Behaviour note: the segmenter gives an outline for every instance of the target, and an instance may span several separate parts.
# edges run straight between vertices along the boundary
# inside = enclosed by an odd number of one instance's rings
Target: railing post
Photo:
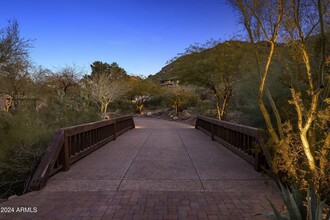
[[[211,126],[211,139],[214,140],[214,124],[212,121]]]
[[[251,127],[218,120],[202,116],[198,116],[195,125],[196,128],[200,127],[202,131],[211,136],[211,140],[216,140],[220,139],[219,143],[220,142],[224,144],[228,148],[246,160],[255,167],[255,170],[260,171],[264,169],[263,164],[264,156],[266,157],[266,161],[270,161],[271,157],[267,149],[265,150],[264,144],[261,144],[261,149],[257,149],[254,147],[254,143],[260,141],[260,137],[258,129]]]
[[[52,139],[43,155],[39,165],[34,174],[31,180],[28,184],[28,188],[32,190],[38,190],[45,185],[49,177],[61,170],[67,172],[70,168],[70,164],[75,162],[110,141],[110,136],[114,135],[115,139],[117,136],[117,129],[120,134],[128,128],[134,128],[135,125],[132,117],[121,117],[108,122],[103,121],[74,126],[61,129],[54,134]],[[104,132],[104,128],[109,126],[114,126],[110,135],[109,132]],[[118,128],[117,127],[117,122],[121,123]]]
[[[117,127],[116,129],[117,120],[114,120],[114,140],[116,139],[116,135]]]
[[[259,150],[256,150],[255,153],[255,162],[254,166],[256,171],[260,172],[261,170],[260,159],[260,155],[261,157]]]
[[[195,129],[198,129],[199,116],[197,116],[195,124]]]
[[[131,119],[132,128],[130,129],[135,129],[135,125],[133,117]]]
[[[62,153],[63,155],[62,154],[63,169],[64,171],[68,171],[70,168],[70,156],[69,151],[68,138],[65,136],[64,144]]]

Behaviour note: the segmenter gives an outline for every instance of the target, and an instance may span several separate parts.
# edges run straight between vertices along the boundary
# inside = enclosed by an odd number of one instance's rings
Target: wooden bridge
[[[277,205],[281,204],[279,193],[273,181],[259,170],[268,170],[264,158],[257,149],[258,139],[258,129],[233,124],[199,116],[196,122],[196,129],[191,125],[154,119],[134,118],[128,116],[120,118],[62,129],[56,133],[30,183],[30,190],[40,190],[0,203],[0,219],[22,218],[43,219],[55,218],[61,219],[173,219],[262,219],[258,213],[271,209],[266,198],[272,199]],[[26,208],[25,212],[16,211],[20,207]],[[15,210],[4,211],[11,207]]]

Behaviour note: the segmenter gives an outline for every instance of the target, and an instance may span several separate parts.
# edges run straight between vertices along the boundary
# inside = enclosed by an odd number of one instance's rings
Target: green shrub
[[[49,100],[47,106],[37,112],[34,108],[7,113],[0,114],[0,199],[5,198],[13,194],[21,195],[25,190],[25,185],[34,169],[38,163],[43,152],[45,151],[54,131],[60,128],[100,120],[100,115],[88,101],[81,96],[71,98],[65,97],[57,97]]]
[[[47,127],[44,123],[33,116],[25,113],[19,112],[14,115],[8,114],[2,114],[0,117],[0,170],[1,174],[0,181],[0,198],[8,196],[12,194],[21,194],[24,190],[24,185],[30,173],[51,137],[53,130]]]

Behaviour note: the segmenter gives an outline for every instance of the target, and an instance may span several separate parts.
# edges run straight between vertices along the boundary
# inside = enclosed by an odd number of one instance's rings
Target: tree
[[[125,93],[125,89],[123,83],[129,79],[129,77],[124,69],[122,68],[115,62],[111,64],[105,63],[99,61],[95,61],[91,66],[92,71],[90,75],[85,75],[81,82],[85,84],[85,89],[89,97],[93,102],[97,104],[102,114],[106,114],[110,103],[121,96]]]
[[[216,105],[217,119],[222,120],[225,116],[228,105],[233,95],[233,90],[238,78],[240,74],[240,63],[242,56],[241,52],[242,48],[238,43],[233,49],[233,44],[229,40],[211,50],[203,49],[198,48],[198,52],[194,52],[183,59],[176,67],[176,72],[183,72],[182,81],[205,87],[207,88],[214,98]],[[188,48],[194,48],[193,46]]]
[[[239,55],[229,50],[229,42],[214,56],[209,58],[206,62],[204,72],[203,77],[201,80],[206,88],[208,88],[212,93],[215,99],[217,111],[217,118],[220,120],[225,117],[226,109],[233,94],[233,90],[239,76],[240,72],[240,64],[237,62],[242,59],[240,59]]]
[[[188,48],[185,48],[185,51],[182,53],[178,53],[177,56],[172,58],[165,63],[168,64],[172,63],[180,57],[194,53],[200,53],[208,49],[212,48],[216,46],[221,42],[220,40],[216,40],[211,38],[212,39],[208,40],[204,43],[203,44],[199,43],[195,43],[191,45],[190,44]]]
[[[121,96],[124,92],[124,88],[121,82],[117,80],[118,81],[114,81],[106,75],[102,74],[101,74],[96,77],[93,77],[93,79],[88,81],[87,85],[86,86],[86,91],[92,101],[97,104],[102,114],[106,114],[110,103]]]
[[[56,92],[60,92],[64,94],[64,95],[68,95],[69,92],[72,92],[73,89],[78,86],[80,72],[77,68],[68,66],[65,67],[60,69],[56,72],[52,72],[47,76],[48,80],[48,85],[54,88]]]
[[[13,20],[8,22],[8,26],[4,28],[0,29],[0,94],[2,93],[10,96],[13,104],[13,108],[17,110],[20,98],[24,97],[26,92],[26,86],[31,83],[28,72],[28,68],[30,64],[29,59],[29,49],[31,46],[31,40],[26,40],[20,36],[19,25],[17,21]]]
[[[145,102],[150,99],[154,96],[160,93],[160,89],[159,85],[158,85],[149,79],[143,79],[143,77],[135,76],[137,77],[130,77],[130,80],[128,81],[129,85],[129,90],[127,94],[130,98],[134,104],[134,108],[139,114],[143,114],[143,109],[145,106]]]
[[[127,78],[128,76],[125,70],[119,66],[116,62],[114,62],[111,64],[109,64],[105,62],[104,63],[100,61],[95,61],[91,66],[92,71],[90,77],[96,77],[101,74],[109,75],[108,76],[109,78],[113,80],[123,78]]]
[[[250,42],[253,44],[262,40],[266,40],[270,46],[267,59],[263,69],[262,68],[259,60],[260,56],[256,46],[254,52],[255,55],[257,68],[261,81],[259,89],[258,104],[261,112],[264,118],[269,132],[273,139],[278,143],[278,138],[275,134],[275,130],[272,124],[270,115],[266,108],[263,98],[264,91],[266,90],[267,96],[271,104],[271,106],[277,121],[279,133],[283,136],[283,134],[280,115],[271,95],[266,85],[266,81],[270,65],[274,55],[275,45],[279,33],[280,23],[283,16],[283,0],[275,1],[269,1],[265,2],[259,1],[255,1],[251,2],[247,0],[234,0],[229,2],[241,13],[243,23],[248,33]]]
[[[191,88],[187,86],[183,86],[177,85],[178,86],[168,87],[167,90],[171,103],[171,105],[175,110],[176,115],[178,116],[181,111],[186,107],[191,99],[193,99],[194,95],[194,94]]]
[[[273,158],[269,159],[275,172],[280,172],[291,180],[299,182],[302,187],[307,184],[318,185],[317,189],[321,192],[328,191],[329,187],[330,165],[329,161],[330,155],[330,135],[328,131],[329,121],[329,98],[322,99],[321,95],[326,87],[326,77],[324,72],[326,57],[326,30],[324,12],[328,11],[329,1],[301,1],[297,0],[287,1],[282,0],[264,1],[234,0],[229,1],[240,14],[251,43],[257,47],[254,52],[260,77],[258,104],[265,121],[274,149]],[[284,123],[280,113],[267,87],[266,81],[270,74],[269,67],[272,61],[278,38],[289,43],[288,47],[291,51],[290,58],[284,56],[283,61],[292,82],[289,88],[291,98],[287,103],[294,106],[295,114]],[[269,46],[268,56],[266,60],[262,61],[258,52],[257,45],[261,40],[265,40]],[[275,121],[270,118],[271,114],[264,102],[264,94],[269,99],[272,112],[275,116]],[[319,48],[318,56],[313,55],[308,45]],[[314,56],[319,59],[312,62]],[[312,35],[316,40],[313,44]],[[324,103],[322,109],[320,103]],[[287,106],[288,111],[291,106]]]
[[[31,40],[24,40],[26,39],[20,37],[19,24],[16,20],[13,20],[8,22],[8,26],[4,28],[0,29],[0,69],[1,69],[7,65],[14,63],[19,63],[24,67],[28,64],[29,58],[29,49],[31,46]]]

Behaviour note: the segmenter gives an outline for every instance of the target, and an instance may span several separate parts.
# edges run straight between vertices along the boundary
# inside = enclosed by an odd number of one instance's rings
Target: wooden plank
[[[57,168],[53,168],[49,174],[49,177],[53,176],[55,174],[63,169],[63,165],[58,166]]]
[[[70,158],[69,162],[71,163],[69,164],[72,164],[86,156],[92,152],[103,146],[112,140],[114,140],[114,136],[113,135],[111,136],[106,139],[102,140],[102,141],[95,144],[88,148],[82,152],[81,152],[78,154]]]
[[[256,154],[256,158],[253,157],[252,150],[252,144],[250,140],[254,139],[258,140],[259,135],[259,129],[243,125],[236,124],[229,122],[222,121],[203,116],[198,115],[197,118],[195,127],[210,136],[211,136],[212,140],[216,140],[230,150],[254,166],[256,170],[260,171],[260,158],[259,154]],[[212,126],[208,129],[203,125],[208,124]]]
[[[215,137],[216,142],[217,141],[236,154],[248,162],[252,165],[254,166],[255,165],[255,161],[253,157],[244,153],[244,152],[240,150],[228,143],[217,137]]]
[[[103,127],[109,125],[114,124],[114,120],[104,120],[106,121],[102,121],[91,123],[80,125],[64,128],[65,132],[67,136],[71,136],[77,134],[89,131],[90,130],[91,130]]]
[[[112,119],[95,122],[79,125],[63,128],[68,136],[74,135],[76,134],[85,132],[90,130],[99,128],[116,123],[117,123],[128,120],[132,120],[134,125],[134,121],[133,121],[132,116],[122,116],[124,117],[120,117]]]
[[[72,164],[86,156],[99,148],[103,146],[109,142],[113,140],[115,140],[114,135],[111,135],[111,136],[99,142],[88,148],[82,152],[78,154],[71,158],[70,159],[70,164]],[[126,128],[121,130],[116,133],[116,137],[120,136],[121,135],[131,129],[132,129],[132,127],[130,128]]]
[[[126,131],[135,127],[133,117],[131,116],[124,116],[118,118],[80,125],[64,128],[54,133],[53,139],[42,157],[41,161],[29,184],[29,190],[38,190],[44,186],[50,176],[61,170],[68,170],[71,164],[112,140],[114,136],[114,134],[105,131],[100,131],[105,127],[116,123],[116,122],[120,123],[122,128],[117,131],[116,135],[118,136]],[[74,138],[73,142],[75,142],[73,146],[75,155],[70,155],[69,142],[69,137]],[[83,146],[76,146],[77,142],[84,143]],[[55,168],[54,167],[55,163],[59,160],[60,164]],[[99,140],[102,136],[105,140]],[[74,135],[79,135],[76,137],[71,137]],[[104,134],[100,134],[99,132],[104,132]],[[92,143],[93,147],[89,147]],[[85,151],[85,144],[87,148]],[[88,131],[88,134],[84,133]],[[94,143],[96,141],[99,143]]]
[[[258,137],[258,133],[259,129],[252,127],[244,125],[237,124],[220,120],[198,115],[196,120],[200,119],[207,122],[212,124],[213,123],[219,126],[235,131],[244,133],[254,137]]]
[[[204,133],[211,137],[212,136],[211,132],[207,131],[207,130],[201,127],[198,127],[197,129],[202,131]]]
[[[52,170],[56,160],[63,146],[64,140],[64,134],[63,130],[58,130],[58,131],[54,133],[53,138],[48,147],[43,155],[40,163],[32,178],[32,179],[29,184],[29,189],[32,190],[39,190],[42,186],[47,180],[49,176],[49,171]]]
[[[61,162],[63,165],[63,169],[64,171],[68,171],[70,168],[70,151],[68,142],[68,138],[65,138],[64,140],[64,146],[62,152],[62,157],[61,155],[62,160]],[[65,137],[65,135],[63,136]]]

